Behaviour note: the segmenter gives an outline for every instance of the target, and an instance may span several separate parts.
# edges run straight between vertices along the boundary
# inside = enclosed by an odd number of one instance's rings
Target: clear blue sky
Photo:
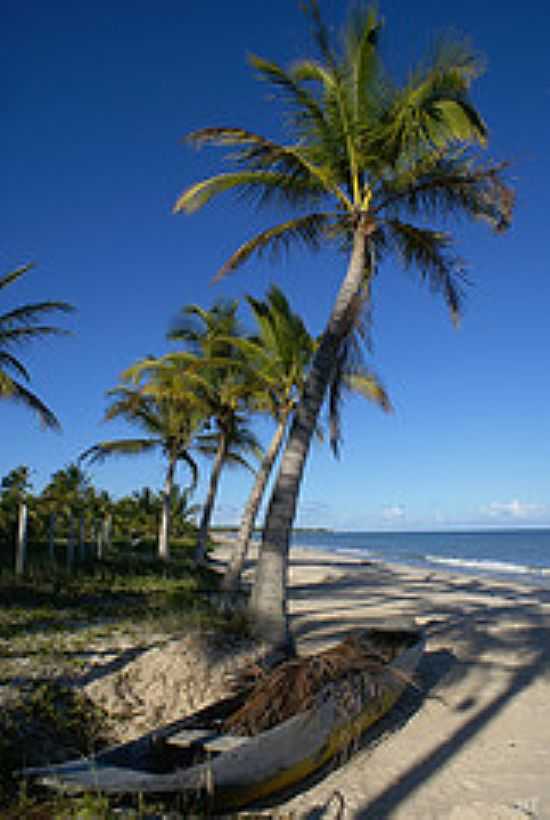
[[[0,304],[1,313],[13,304],[49,298],[69,300],[79,311],[63,323],[75,332],[70,338],[48,340],[21,354],[32,375],[32,387],[60,417],[63,433],[43,432],[30,412],[8,402],[1,402],[0,476],[21,463],[32,467],[35,490],[96,441],[132,432],[121,423],[102,424],[106,393],[126,366],[146,354],[166,352],[165,332],[180,306],[193,302],[209,307],[218,296],[262,295],[272,281],[282,286],[313,332],[320,332],[346,261],[334,254],[294,255],[278,264],[254,260],[221,285],[211,285],[212,275],[257,223],[247,207],[227,197],[192,217],[171,215],[171,206],[187,184],[221,168],[221,155],[214,150],[194,151],[180,141],[189,130],[210,125],[240,125],[278,137],[280,111],[245,63],[251,51],[285,64],[312,51],[307,23],[296,0],[221,2],[98,2],[93,4],[7,0],[3,7],[1,168],[2,204],[1,272],[34,259],[38,265]],[[548,218],[550,210],[548,145],[550,89],[547,10],[544,3],[527,0],[520,7],[470,0],[457,4],[380,2],[386,24],[383,43],[388,63],[397,75],[421,56],[437,34],[450,29],[468,36],[488,62],[473,94],[491,130],[490,156],[509,161],[518,199],[513,228],[505,237],[494,237],[484,225],[459,227],[459,249],[468,262],[471,284],[462,329],[454,330],[441,302],[393,264],[381,269],[374,292],[374,366],[391,394],[396,412],[389,417],[355,399],[345,409],[343,453],[338,463],[322,445],[315,444],[306,469],[297,524],[359,529],[550,524],[550,296]],[[145,457],[111,462],[90,471],[95,484],[118,496],[145,485],[160,487],[162,461]],[[217,522],[236,521],[250,486],[249,476],[231,471],[222,482]],[[348,4],[337,0],[320,0],[324,16],[331,25],[340,26]]]

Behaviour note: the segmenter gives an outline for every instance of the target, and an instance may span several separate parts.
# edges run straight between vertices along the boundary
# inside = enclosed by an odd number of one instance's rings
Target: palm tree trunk
[[[169,560],[169,554],[170,508],[174,482],[174,478],[177,460],[171,456],[169,461],[162,494],[162,506],[158,542],[158,557],[164,560]]]
[[[209,488],[206,500],[203,509],[200,522],[194,558],[197,563],[203,563],[205,559],[208,533],[211,518],[222,468],[227,454],[227,437],[225,433],[221,433],[221,435],[210,477]]]
[[[250,608],[256,635],[276,652],[293,653],[294,647],[288,626],[286,589],[287,583],[289,542],[296,509],[301,481],[312,437],[338,351],[347,331],[347,320],[352,300],[364,283],[366,258],[365,245],[374,227],[363,213],[354,230],[353,247],[346,275],[343,281],[320,344],[315,354],[300,403],[294,416],[289,435],[268,509],[259,552],[255,579],[250,602]]]
[[[233,548],[231,559],[224,577],[222,585],[225,590],[234,591],[238,587],[257,513],[271,472],[281,447],[290,411],[288,411],[280,421],[257,474],[256,479],[243,514],[237,539]]]

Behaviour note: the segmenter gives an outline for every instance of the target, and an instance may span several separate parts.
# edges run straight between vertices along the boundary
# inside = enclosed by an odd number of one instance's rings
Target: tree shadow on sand
[[[402,571],[399,567],[359,567],[353,572],[348,566],[346,575],[319,583],[303,584],[290,589],[293,632],[302,646],[307,648],[340,639],[350,628],[361,628],[390,621],[397,617],[415,621],[425,630],[428,650],[421,666],[422,692],[409,688],[392,712],[364,736],[358,750],[370,755],[389,733],[401,731],[414,715],[422,711],[427,697],[457,696],[457,684],[464,683],[464,697],[446,708],[452,709],[455,717],[453,733],[437,746],[419,752],[420,757],[400,770],[399,775],[360,807],[354,806],[354,818],[386,818],[479,734],[502,710],[537,680],[550,678],[550,589],[517,586],[503,581],[430,573]],[[315,806],[300,815],[311,820],[322,815],[331,799],[322,806]],[[309,782],[294,794],[306,793],[313,784]],[[497,688],[489,686],[495,675],[500,683]],[[326,770],[315,777],[318,784],[325,775]],[[338,789],[338,777],[330,782]]]

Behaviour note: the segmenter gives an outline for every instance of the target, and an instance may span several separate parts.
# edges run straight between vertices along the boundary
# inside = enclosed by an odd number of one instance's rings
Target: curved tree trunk
[[[272,469],[281,447],[290,410],[284,416],[279,423],[257,474],[256,479],[243,514],[237,539],[235,543],[230,561],[222,585],[225,590],[233,591],[238,587],[257,513]]]
[[[227,453],[227,436],[222,432],[216,455],[210,477],[209,488],[206,500],[203,509],[201,517],[194,556],[196,563],[203,563],[205,559],[208,533],[221,472]]]
[[[169,551],[170,515],[170,510],[176,464],[176,459],[170,456],[162,493],[162,505],[158,539],[158,557],[163,560],[168,560],[170,556]]]
[[[286,591],[290,535],[297,504],[301,480],[315,427],[338,351],[348,329],[347,325],[351,302],[364,282],[366,257],[365,248],[367,237],[374,227],[368,224],[365,213],[354,228],[353,247],[347,271],[320,344],[315,354],[300,403],[295,413],[269,506],[264,527],[250,603],[254,631],[275,653],[293,654],[294,646],[288,627]]]

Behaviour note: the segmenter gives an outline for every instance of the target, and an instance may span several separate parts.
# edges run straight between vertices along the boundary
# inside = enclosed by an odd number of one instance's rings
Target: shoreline
[[[290,550],[302,549],[352,557],[385,565],[409,567],[420,571],[441,572],[521,584],[534,588],[550,589],[550,528],[541,527],[505,528],[499,527],[473,530],[379,531],[337,531],[320,528],[310,528],[293,532]],[[417,545],[418,551],[402,552],[402,545],[387,542],[388,537],[402,539],[406,536],[414,539],[437,536],[464,538],[494,536],[505,538],[518,535],[523,536],[532,533],[547,535],[547,543],[539,544],[534,551],[522,541],[513,545],[513,557],[510,548],[490,557],[495,545],[487,545],[480,555],[471,555],[471,544],[464,543],[462,555],[460,543],[456,547],[457,555],[445,555],[445,547],[441,554],[437,554],[438,544],[421,543]],[[235,540],[237,533],[232,531],[219,531],[212,536],[215,542],[230,544]],[[329,545],[321,539],[335,535],[339,540]],[[250,543],[255,549],[258,545],[260,537],[257,532]],[[369,539],[386,538],[386,543],[369,544]],[[304,535],[315,540],[300,543],[299,538]],[[351,539],[350,544],[340,543],[345,539]],[[523,562],[516,561],[517,556],[523,557]],[[542,554],[546,563],[539,563]]]
[[[390,818],[400,820],[504,820],[530,817],[550,820],[550,780],[548,773],[550,742],[550,590],[513,581],[378,562],[318,549],[291,547],[288,590],[290,623],[300,652],[311,653],[341,640],[348,631],[395,619],[413,620],[425,633],[428,645],[419,672],[419,691],[412,690],[379,726],[367,734],[347,763],[277,803],[277,811],[294,812],[296,817],[329,817],[336,791],[344,798],[344,818]],[[245,580],[251,579],[256,549],[247,564]],[[227,558],[227,547],[215,549],[215,558]]]

